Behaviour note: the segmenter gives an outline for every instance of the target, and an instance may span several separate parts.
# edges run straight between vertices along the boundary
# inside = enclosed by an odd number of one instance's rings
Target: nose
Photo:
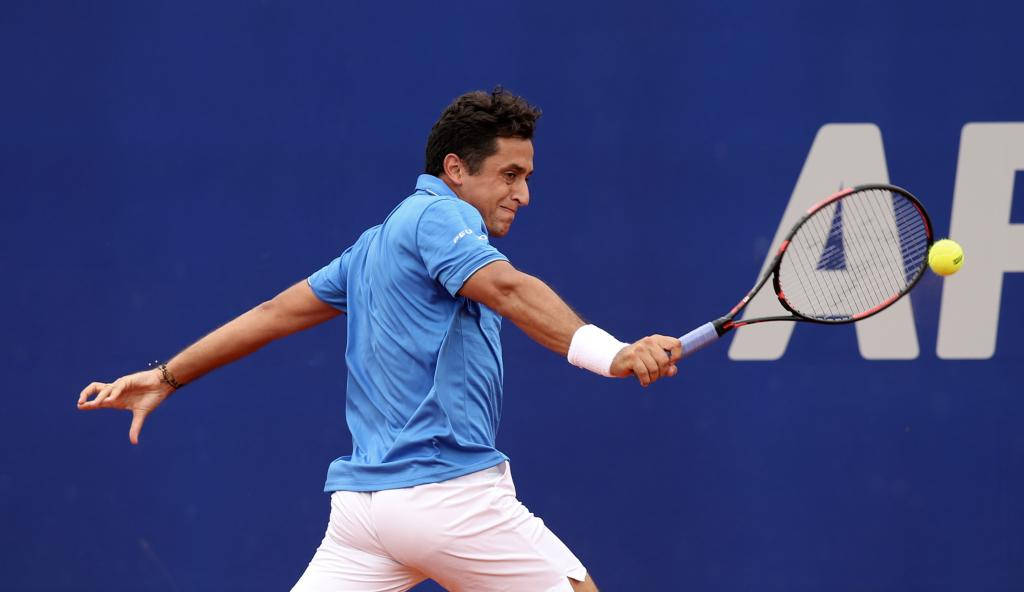
[[[527,206],[530,200],[529,187],[525,180],[520,181],[519,185],[513,193],[512,197],[519,205],[519,207]]]

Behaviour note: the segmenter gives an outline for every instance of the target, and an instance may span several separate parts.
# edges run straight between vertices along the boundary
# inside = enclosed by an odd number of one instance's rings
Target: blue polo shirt
[[[503,371],[500,335],[501,317],[486,306],[457,295],[465,281],[483,265],[507,258],[491,245],[482,219],[476,208],[458,198],[442,180],[429,175],[419,175],[415,191],[390,213],[383,223],[367,230],[337,258],[307,279],[316,297],[347,313],[347,344],[345,358],[348,370],[346,416],[353,443],[352,455],[338,457],[329,467],[325,490],[372,491],[406,487],[449,479],[493,466],[508,459],[494,447],[501,409]]]

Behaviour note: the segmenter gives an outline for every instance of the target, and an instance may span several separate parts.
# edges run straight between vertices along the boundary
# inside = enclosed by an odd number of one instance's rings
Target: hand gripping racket
[[[735,327],[770,321],[800,321],[829,324],[852,323],[869,317],[885,309],[910,291],[923,274],[933,237],[930,220],[920,201],[903,188],[882,184],[870,184],[844,189],[811,207],[783,240],[774,259],[748,294],[724,316],[703,325],[681,337],[684,358],[705,347]],[[770,278],[779,302],[791,315],[733,320]]]

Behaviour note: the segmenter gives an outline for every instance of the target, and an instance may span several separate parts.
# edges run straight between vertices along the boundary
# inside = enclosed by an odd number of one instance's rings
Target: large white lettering
[[[888,182],[888,173],[880,130],[873,124],[827,124],[818,131],[762,267],[763,274],[784,237],[796,222],[811,205],[842,187],[875,182]],[[903,298],[890,308],[875,316],[855,324],[860,353],[866,359],[913,359],[919,355],[918,340],[909,298]],[[727,354],[734,360],[774,360],[783,356],[794,327],[794,323],[766,323],[737,331]],[[745,310],[745,318],[786,314],[771,289],[764,289],[754,297]]]
[[[959,159],[952,206],[950,236],[965,246],[965,265],[958,274],[944,281],[937,345],[937,356],[947,359],[988,359],[995,353],[1003,274],[1009,272],[1024,272],[1024,224],[1010,224],[1014,178],[1016,170],[1024,170],[1024,123],[969,123],[962,129]]]

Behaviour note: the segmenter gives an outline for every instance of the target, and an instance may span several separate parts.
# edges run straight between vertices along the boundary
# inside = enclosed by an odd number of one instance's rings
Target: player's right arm
[[[514,323],[536,342],[564,356],[568,353],[576,333],[586,324],[547,284],[535,277],[517,270],[505,260],[499,260],[486,265],[474,273],[462,286],[458,294],[486,305]],[[624,344],[612,358],[609,373],[614,376],[635,375],[641,385],[646,386],[662,377],[674,376],[677,372],[675,362],[681,357],[682,349],[678,339],[660,335],[651,335],[631,344]]]
[[[646,337],[633,344],[622,343],[593,325],[587,325],[554,291],[538,278],[518,271],[490,244],[479,214],[472,206],[461,200],[439,198],[426,204],[420,213],[416,226],[414,243],[429,275],[440,283],[449,294],[465,297],[485,305],[511,321],[540,344],[567,357],[575,364],[607,376],[627,376],[632,373],[644,387],[663,376],[673,376],[676,372],[675,361],[679,359],[682,349],[678,339],[657,335]]]
[[[178,383],[185,384],[193,381],[213,370],[250,354],[272,341],[318,324],[337,316],[341,311],[319,299],[306,281],[301,281],[203,337],[167,362],[166,367],[169,373]],[[174,389],[164,378],[160,369],[151,369],[122,377],[111,383],[93,382],[81,392],[78,402],[79,409],[118,408],[133,411],[133,419],[129,435],[132,443],[137,444],[140,430],[145,419]]]

